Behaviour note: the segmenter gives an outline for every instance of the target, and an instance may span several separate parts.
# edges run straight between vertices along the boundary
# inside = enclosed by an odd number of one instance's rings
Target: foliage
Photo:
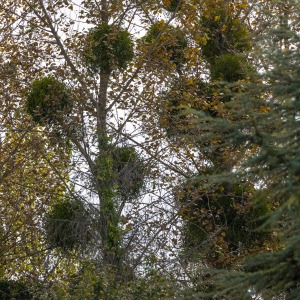
[[[4,300],[8,300],[12,299],[19,300],[28,300],[33,299],[32,295],[25,284],[21,282],[17,281],[9,280],[1,280],[0,283],[0,298]]]
[[[69,198],[65,198],[52,206],[46,218],[45,224],[45,228],[48,242],[51,247],[59,247],[65,250],[70,250],[76,247],[80,246],[85,247],[88,242],[90,238],[90,223],[88,211],[87,211],[82,202],[77,199],[71,201]]]
[[[214,8],[204,13],[201,22],[206,38],[206,42],[201,45],[202,53],[203,55],[209,62],[214,63],[216,58],[224,54],[233,53],[239,53],[248,52],[251,48],[250,37],[246,25],[241,23],[241,19],[237,16],[234,15],[234,12],[231,7],[223,3],[216,3]]]
[[[86,38],[86,43],[84,51],[85,51],[84,55],[86,62],[94,72],[98,71],[102,71],[108,73],[117,68],[120,69],[125,69],[128,63],[133,59],[134,55],[133,47],[133,43],[130,37],[130,33],[126,30],[120,29],[114,26],[105,24],[102,24],[90,30]]]
[[[214,80],[220,80],[230,82],[234,82],[240,80],[246,79],[249,75],[249,68],[244,60],[240,57],[234,54],[223,54],[217,58],[211,68],[211,79]]]
[[[186,184],[183,190],[178,191],[178,198],[182,207],[180,213],[183,218],[186,222],[184,232],[185,232],[184,241],[186,252],[198,255],[203,243],[206,249],[201,251],[206,253],[205,257],[207,262],[213,266],[219,268],[230,267],[247,248],[253,249],[266,240],[268,236],[268,232],[257,232],[256,229],[263,224],[262,218],[270,211],[266,205],[256,206],[250,202],[251,196],[255,191],[253,186],[247,183],[225,184],[218,186],[213,186],[209,189],[205,188],[198,182],[194,183],[192,182]],[[212,242],[207,242],[210,238]]]
[[[107,234],[107,250],[108,254],[107,261],[119,261],[123,253],[121,242],[122,232],[119,226],[120,216],[118,213],[117,208],[118,203],[123,203],[130,200],[137,199],[144,185],[144,177],[145,167],[141,158],[133,147],[116,147],[108,143],[101,141],[102,155],[97,158],[95,162],[98,182],[96,183],[99,195],[105,199],[102,208],[102,213],[105,214],[105,217],[109,231]]]
[[[36,280],[44,269],[54,262],[49,262],[45,243],[44,232],[41,224],[47,207],[57,200],[57,195],[63,193],[64,189],[63,183],[68,177],[67,167],[69,163],[70,152],[53,144],[40,132],[36,130],[31,131],[32,125],[26,113],[15,117],[14,131],[9,130],[9,122],[1,115],[2,130],[7,130],[7,135],[2,136],[0,158],[2,169],[0,187],[1,191],[0,198],[1,207],[0,260],[0,267],[1,278],[13,279],[31,283]],[[52,167],[58,171],[59,175],[53,171]],[[5,108],[2,107],[2,112],[5,116]],[[52,166],[51,168],[48,163],[49,161]]]
[[[164,2],[163,0],[164,7],[167,11],[172,12],[174,12],[177,8],[177,6],[179,10],[182,3],[179,2],[183,2],[179,0],[165,0]],[[178,4],[180,3],[180,5]],[[179,8],[178,6],[179,5]]]
[[[205,145],[216,145],[222,143],[222,130],[218,129],[212,138],[208,138],[207,130],[202,123],[209,125],[210,120],[218,119],[220,120],[234,118],[230,115],[230,111],[227,107],[231,106],[235,101],[235,97],[239,97],[240,92],[243,90],[243,83],[235,82],[230,83],[222,82],[207,82],[198,78],[191,77],[186,79],[174,80],[169,88],[162,92],[160,108],[160,114],[159,118],[161,127],[165,129],[169,138],[180,135],[184,135],[188,137],[191,134],[198,135],[198,140],[196,143],[199,147],[204,145],[200,141],[203,136]],[[237,78],[242,74],[236,74],[237,69],[226,68],[224,72],[230,71],[228,75],[232,80]],[[212,152],[212,146],[208,151],[202,146],[201,151],[206,155],[209,160],[214,159],[207,153]],[[219,65],[218,70],[223,69],[222,65]],[[236,63],[244,64],[240,60]],[[214,72],[212,65],[211,72]],[[202,126],[197,126],[200,122]],[[218,151],[218,149],[213,150]]]
[[[27,96],[26,104],[26,108],[27,112],[32,116],[33,121],[41,125],[55,123],[59,122],[65,118],[72,108],[72,105],[66,89],[63,83],[59,82],[56,78],[49,76],[51,77],[44,77],[36,80],[32,82],[31,89]]]
[[[172,299],[176,296],[177,292],[176,287],[172,281],[173,280],[168,278],[162,274],[154,270],[153,271],[135,281],[131,282],[127,289],[127,293],[130,295],[131,299],[139,299],[144,300],[159,299],[163,300]]]
[[[183,243],[185,247],[185,256],[189,259],[199,256],[208,265],[218,268],[233,268],[245,254],[258,251],[269,237],[266,233],[255,232],[256,228],[263,223],[260,218],[271,209],[266,205],[262,205],[256,208],[252,200],[252,196],[255,190],[253,184],[246,179],[242,182],[236,178],[233,171],[240,163],[242,159],[243,145],[228,144],[228,134],[232,131],[229,127],[239,124],[240,116],[235,117],[235,109],[238,109],[237,99],[243,90],[236,81],[250,79],[250,69],[246,62],[247,51],[250,47],[247,32],[239,17],[234,15],[234,10],[225,4],[218,7],[216,1],[215,6],[208,10],[203,12],[201,25],[208,38],[201,45],[202,55],[208,60],[211,83],[198,78],[189,78],[182,84],[174,85],[166,95],[167,103],[166,122],[173,130],[173,135],[183,134],[188,141],[191,134],[194,145],[198,147],[205,163],[198,168],[199,175],[192,181],[183,183],[183,186],[178,186],[175,193],[180,207],[179,212],[183,219]],[[217,80],[225,81],[229,84],[218,83]],[[230,174],[227,179],[224,173]]]
[[[132,271],[124,266],[120,277],[120,281],[114,281],[114,271],[104,268],[94,261],[84,261],[81,269],[77,272],[68,278],[67,286],[63,294],[59,294],[59,290],[53,291],[53,295],[67,299],[75,300],[80,299],[102,299],[104,298],[108,300],[121,299],[139,299],[143,300],[160,299],[164,300],[173,299],[177,292],[173,277],[169,280],[164,273],[153,270],[142,276],[135,276]]]
[[[193,113],[197,112],[202,110],[209,114],[215,114],[213,107],[216,107],[216,97],[214,97],[214,88],[208,83],[196,78],[186,79],[174,80],[169,88],[162,93],[162,102],[160,106],[161,113],[160,114],[160,125],[165,128],[170,138],[173,136],[180,134],[189,134],[196,131],[195,128],[195,117],[193,117]],[[188,111],[192,108],[192,112]]]
[[[119,194],[123,197],[133,198],[137,198],[143,188],[144,184],[144,179],[145,167],[143,162],[140,156],[136,151],[134,147],[123,146],[125,147],[116,147],[112,152],[112,168],[115,173],[117,177],[116,180],[118,185],[117,189]]]
[[[166,25],[164,21],[159,21],[151,25],[147,33],[144,38],[145,44],[151,45],[155,42],[153,51],[151,54],[151,61],[167,60],[177,65],[184,63],[185,59],[184,55],[184,51],[187,46],[187,40],[184,34],[178,27],[176,28],[170,25]],[[157,37],[158,39],[156,42]]]
[[[251,108],[254,113],[248,123],[243,121],[243,128],[247,128],[249,141],[253,144],[259,145],[259,151],[250,156],[244,163],[241,173],[245,176],[264,181],[265,188],[254,194],[255,198],[262,203],[273,204],[274,210],[268,215],[264,227],[269,226],[278,234],[280,245],[275,251],[263,251],[259,254],[248,258],[238,271],[232,272],[221,272],[215,280],[217,288],[214,293],[206,296],[246,299],[257,297],[264,299],[299,299],[300,292],[299,285],[299,220],[298,216],[299,210],[299,185],[298,166],[299,148],[298,137],[299,85],[298,75],[299,71],[299,36],[295,31],[300,22],[291,15],[291,21],[289,25],[284,22],[266,32],[266,39],[268,43],[264,50],[264,59],[269,67],[262,76],[264,83],[254,87],[252,91],[243,100],[249,104],[247,109]],[[295,13],[299,12],[299,7],[292,1],[288,1],[287,7],[293,8]],[[255,110],[258,104],[267,108],[260,112]],[[243,134],[238,133],[240,123],[234,134],[239,136],[241,142]],[[204,295],[200,295],[195,299],[202,299]],[[267,92],[269,96],[262,98]]]
[[[278,68],[266,51],[272,51],[271,57],[280,57],[278,49],[287,49],[298,44],[291,37],[298,29],[299,16],[291,2],[263,1],[258,4],[250,1],[192,0],[188,1],[84,0],[23,1],[5,0],[0,5],[0,141],[0,160],[2,167],[0,174],[1,251],[0,258],[2,278],[38,283],[33,293],[36,299],[155,299],[178,298],[180,288],[190,289],[193,294],[206,289],[214,298],[230,293],[229,299],[239,299],[251,291],[267,299],[270,294],[287,296],[297,279],[298,263],[297,238],[292,243],[295,217],[290,212],[296,210],[298,167],[297,157],[298,141],[297,85],[298,71],[288,60],[298,65],[296,56],[285,60]],[[31,113],[28,107],[28,83],[48,78],[53,74],[59,88],[35,94],[41,105],[33,103]],[[216,282],[214,272],[204,270],[207,266],[224,267],[237,270],[240,278],[232,283]],[[271,271],[272,287],[264,289],[267,280],[259,280],[259,270],[266,274],[276,262],[290,272],[287,279],[277,268],[278,283]],[[66,100],[73,103],[69,106],[43,105],[61,88],[66,91]],[[241,265],[246,256],[273,250],[276,254],[273,258],[266,256],[266,265],[259,259],[246,265]],[[262,35],[266,29],[281,26],[280,35],[271,32],[272,44],[264,38],[253,44],[249,38]],[[279,73],[253,80],[251,61],[262,74],[265,68]],[[266,211],[272,215],[262,230],[271,230],[270,236],[253,228],[263,223],[261,217]],[[38,116],[37,108],[42,109],[38,127],[29,121]],[[288,238],[276,245],[280,232]],[[72,198],[62,198],[71,187]],[[264,288],[248,279],[253,275]],[[218,290],[220,284],[227,288],[226,292]],[[290,262],[296,262],[296,267],[288,269]],[[65,138],[73,145],[65,147]],[[285,35],[290,25],[293,29]],[[138,42],[134,50],[133,40]],[[68,91],[62,83],[68,83]]]

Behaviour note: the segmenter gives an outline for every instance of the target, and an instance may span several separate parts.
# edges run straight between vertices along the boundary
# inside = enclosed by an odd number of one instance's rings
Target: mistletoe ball
[[[35,80],[32,84],[26,100],[26,109],[29,115],[32,117],[33,121],[41,125],[52,123],[56,123],[62,121],[66,114],[68,114],[72,108],[68,93],[65,85],[53,77],[51,76]]]
[[[61,248],[66,250],[70,250],[78,246],[82,246],[86,245],[90,238],[89,216],[88,212],[82,202],[78,200],[70,200],[68,197],[55,204],[51,208],[46,218],[45,226],[46,234],[48,242],[52,247],[56,247]]]
[[[111,25],[104,24],[90,30],[88,34],[86,39],[85,52],[84,54],[87,65],[94,71],[102,71],[108,73],[115,69],[125,69],[128,63],[132,60],[134,56],[133,45],[129,32]]]
[[[187,45],[187,40],[184,33],[178,28],[174,27],[170,25],[166,25],[164,21],[161,21],[154,23],[150,26],[149,30],[143,40],[151,47],[154,42],[155,44],[154,50],[151,56],[151,60],[160,62],[163,61],[168,60],[178,65],[182,64],[186,60],[184,56]],[[159,35],[158,42],[156,40]]]

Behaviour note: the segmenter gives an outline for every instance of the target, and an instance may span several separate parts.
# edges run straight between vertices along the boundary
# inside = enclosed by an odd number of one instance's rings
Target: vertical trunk
[[[106,23],[104,24],[108,24],[108,13],[107,0],[101,0],[101,20],[103,24]]]
[[[100,144],[101,144],[100,140],[106,141],[107,137],[107,115],[106,111],[107,103],[107,92],[109,80],[109,74],[102,71],[101,70],[100,77],[100,90],[98,98],[97,109],[97,123],[99,139]]]
[[[97,106],[98,104],[97,111],[97,118],[98,134],[100,138],[101,139],[106,140],[107,136],[106,119],[107,95],[107,92],[109,80],[109,76],[110,74],[104,71],[100,71],[100,89]],[[107,0],[101,0],[101,20],[102,24],[108,24],[108,19]]]
[[[120,235],[118,225],[118,218],[114,201],[114,192],[113,187],[114,175],[112,167],[111,154],[107,133],[107,95],[110,73],[106,71],[100,71],[100,91],[98,96],[97,109],[97,122],[99,155],[97,169],[97,180],[100,209],[100,231],[103,249],[103,264],[112,266],[117,268],[119,264],[119,247]],[[102,24],[108,24],[108,19],[107,0],[101,0],[101,18]]]

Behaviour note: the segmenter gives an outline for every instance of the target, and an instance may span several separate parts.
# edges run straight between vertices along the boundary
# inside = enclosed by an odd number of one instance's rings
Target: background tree
[[[165,131],[168,140],[179,148],[184,149],[184,144],[189,143],[191,164],[185,176],[174,190],[175,196],[184,225],[183,232],[183,243],[186,250],[184,256],[189,259],[199,260],[199,255],[204,265],[229,268],[237,265],[239,260],[250,252],[257,252],[263,247],[268,238],[267,234],[260,234],[253,232],[259,224],[258,218],[270,209],[267,205],[256,209],[250,199],[255,191],[255,182],[239,177],[235,171],[247,155],[248,148],[247,144],[233,144],[228,142],[228,137],[232,132],[231,127],[237,126],[245,116],[236,114],[235,110],[240,110],[238,98],[247,91],[247,85],[251,82],[255,82],[255,71],[249,60],[251,47],[250,36],[251,27],[246,24],[247,14],[247,5],[234,4],[230,2],[222,3],[217,2],[210,2],[203,8],[197,25],[198,35],[192,31],[197,38],[200,50],[199,55],[207,60],[198,76],[188,74],[189,68],[188,63],[182,67],[176,79],[164,88],[158,99],[159,123]]]
[[[254,113],[244,125],[249,126],[247,132],[248,140],[260,147],[258,152],[245,161],[242,172],[244,176],[256,178],[264,188],[260,189],[254,196],[257,201],[270,204],[276,207],[267,217],[263,228],[270,227],[277,232],[279,239],[279,245],[278,250],[270,253],[266,252],[250,258],[246,261],[239,272],[231,272],[223,274],[218,281],[221,292],[217,295],[225,295],[230,298],[237,296],[241,299],[249,299],[251,294],[264,299],[298,299],[300,290],[298,282],[299,264],[299,223],[296,216],[298,209],[298,203],[297,148],[298,104],[299,96],[298,90],[299,82],[296,75],[299,71],[298,65],[299,55],[299,37],[297,33],[299,21],[296,16],[299,11],[299,5],[292,1],[284,3],[276,2],[277,8],[285,13],[278,16],[277,26],[267,31],[263,42],[267,42],[263,57],[268,68],[266,72],[261,73],[265,83],[252,88],[251,92],[242,100],[248,102]],[[258,105],[266,108],[264,113],[259,113],[256,109]],[[269,95],[269,97],[257,97],[257,95]],[[236,134],[243,139],[245,135]]]

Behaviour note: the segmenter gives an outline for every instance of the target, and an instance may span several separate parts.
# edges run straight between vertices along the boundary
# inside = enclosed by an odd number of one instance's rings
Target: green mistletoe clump
[[[50,77],[44,77],[40,79],[36,79],[32,84],[25,103],[26,109],[28,113],[32,118],[34,122],[40,125],[52,124],[61,122],[65,117],[72,109],[72,106],[68,92],[64,84],[53,77],[49,76]]]
[[[85,50],[84,54],[86,63],[90,67],[92,71],[96,72],[100,71],[104,72],[109,73],[115,69],[125,69],[134,56],[133,43],[131,39],[130,34],[128,31],[106,24],[103,24],[99,26],[90,30],[87,36],[86,41]]]

